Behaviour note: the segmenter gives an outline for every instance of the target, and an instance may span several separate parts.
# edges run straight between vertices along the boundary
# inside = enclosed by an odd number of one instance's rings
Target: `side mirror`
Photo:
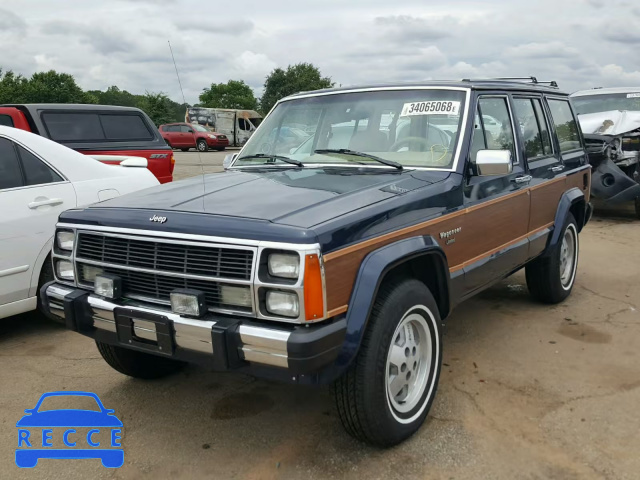
[[[506,175],[511,173],[513,168],[511,155],[511,151],[507,150],[479,150],[476,155],[476,159],[475,163],[477,168],[478,175],[482,176],[497,175]]]
[[[238,154],[237,153],[235,154],[230,154],[226,155],[223,161],[223,167],[225,170],[228,169],[232,162],[234,161]]]

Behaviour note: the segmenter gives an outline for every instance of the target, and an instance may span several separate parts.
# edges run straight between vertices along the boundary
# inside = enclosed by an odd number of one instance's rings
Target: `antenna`
[[[170,42],[168,39],[168,43],[172,58],[176,72],[177,77],[179,85],[183,99],[183,104],[186,105],[187,103],[185,98],[178,71],[177,66]]]

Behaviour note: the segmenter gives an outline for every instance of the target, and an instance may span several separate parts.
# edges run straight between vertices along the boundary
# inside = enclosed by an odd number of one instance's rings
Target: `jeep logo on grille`
[[[166,222],[167,221],[167,217],[162,217],[155,215],[149,219],[152,222],[157,222],[162,224]]]

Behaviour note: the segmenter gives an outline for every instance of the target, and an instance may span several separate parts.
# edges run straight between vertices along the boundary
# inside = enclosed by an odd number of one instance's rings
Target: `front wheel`
[[[560,239],[548,256],[535,259],[526,266],[526,279],[528,288],[533,298],[544,303],[554,304],[563,301],[570,295],[575,281],[578,263],[579,249],[579,240],[577,224],[573,215],[569,214],[562,231]]]
[[[184,363],[171,359],[111,345],[96,341],[97,348],[105,361],[114,369],[121,373],[135,378],[144,379],[155,379],[164,377],[177,372],[184,366]]]
[[[205,140],[199,140],[197,143],[197,150],[201,152],[205,152],[208,151],[208,146]]]
[[[441,322],[436,303],[428,288],[416,279],[405,279],[388,283],[382,287],[378,295],[357,356],[345,375],[335,382],[333,392],[339,416],[346,431],[355,438],[377,446],[387,447],[400,443],[415,433],[424,422],[435,396],[442,363]]]

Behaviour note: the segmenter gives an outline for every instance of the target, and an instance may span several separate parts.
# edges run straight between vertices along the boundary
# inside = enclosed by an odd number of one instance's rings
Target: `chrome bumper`
[[[167,310],[134,304],[121,304],[92,294],[84,295],[88,309],[88,318],[83,319],[83,325],[117,335],[117,328],[114,310],[126,306],[127,310],[137,312],[142,315],[158,315],[169,319],[172,322],[175,346],[187,351],[201,354],[216,355],[211,331],[217,323],[216,321],[184,318]],[[289,330],[241,324],[238,327],[239,341],[236,346],[241,359],[251,363],[285,368],[289,368],[288,342],[293,331]],[[43,288],[45,295],[41,295],[44,309],[59,318],[66,319],[65,298],[79,290],[57,284],[52,284]],[[155,323],[145,320],[133,319],[133,331],[136,337],[155,342],[157,335]]]

